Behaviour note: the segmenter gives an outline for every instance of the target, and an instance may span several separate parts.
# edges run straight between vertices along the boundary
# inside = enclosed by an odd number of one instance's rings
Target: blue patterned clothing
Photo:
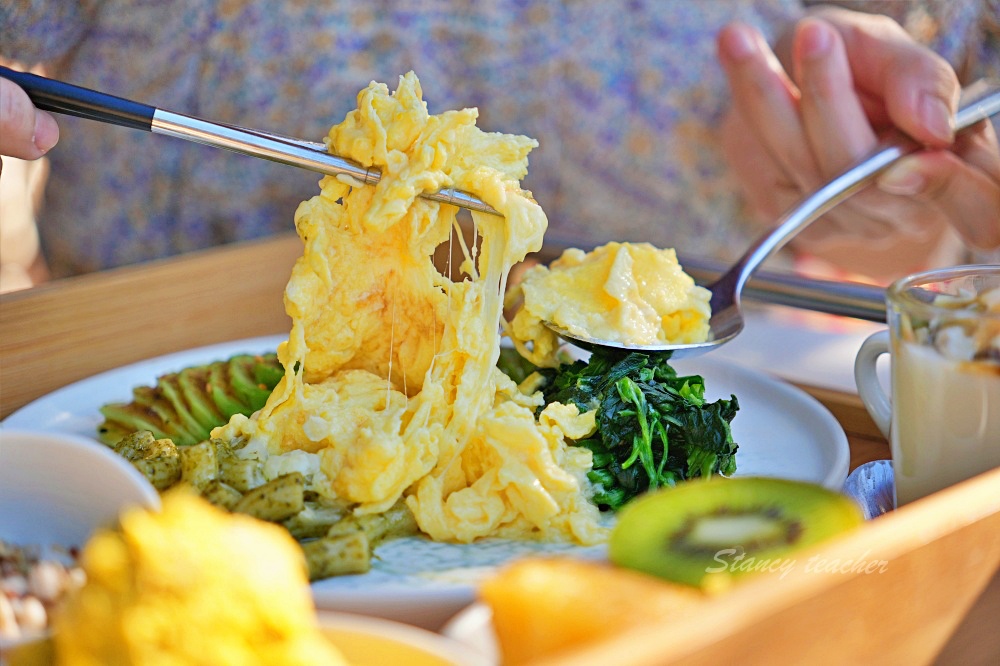
[[[689,254],[731,259],[748,242],[735,184],[728,179],[715,130],[725,109],[728,88],[715,54],[715,35],[725,23],[737,19],[757,26],[772,39],[805,11],[801,0],[510,0],[502,2],[411,0],[348,2],[205,0],[0,0],[0,55],[26,65],[47,62],[50,76],[182,113],[317,140],[354,107],[357,93],[374,79],[394,86],[400,74],[412,69],[420,78],[431,113],[475,105],[482,129],[528,135],[539,140],[525,184],[548,212],[551,242],[582,246],[613,240],[645,240]],[[55,276],[102,269],[292,229],[296,204],[317,193],[317,175],[176,139],[61,116],[62,141],[50,154],[52,171],[38,224],[46,257]],[[997,19],[1000,0],[915,0],[853,4],[888,11],[971,76],[986,70],[1000,71]]]

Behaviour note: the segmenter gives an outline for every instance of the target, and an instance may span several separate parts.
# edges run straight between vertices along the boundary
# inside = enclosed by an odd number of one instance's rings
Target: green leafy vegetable
[[[509,347],[501,347],[500,354],[497,363],[498,368],[502,371],[516,383],[521,383],[529,375],[537,369],[534,365],[519,354],[516,349]]]
[[[601,507],[615,510],[636,496],[649,490],[673,485],[682,480],[716,474],[731,475],[736,469],[735,455],[738,446],[733,439],[730,425],[739,408],[737,397],[706,403],[704,381],[700,375],[680,376],[669,363],[669,354],[602,351],[591,355],[590,359],[539,371],[548,381],[543,390],[546,403],[574,404],[582,411],[596,410],[597,431],[593,437],[575,443],[593,451],[593,468],[588,476],[597,489],[593,500]]]

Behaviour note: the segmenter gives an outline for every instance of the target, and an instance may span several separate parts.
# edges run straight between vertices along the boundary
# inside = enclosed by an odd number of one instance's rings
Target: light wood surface
[[[621,663],[623,653],[650,658],[630,663],[775,663],[774,657],[804,663],[844,663],[845,654],[871,663],[1000,663],[1000,632],[995,631],[1000,594],[998,581],[986,587],[1000,566],[1000,470],[873,522],[854,538],[838,546],[843,556],[870,545],[872,556],[891,560],[890,574],[882,576],[800,576],[779,587],[749,586],[732,602],[720,603],[713,619],[633,637],[623,652],[596,650],[568,664]],[[27,291],[0,295],[0,417],[64,385],[128,363],[202,345],[288,331],[289,323],[282,302],[283,287],[302,246],[296,236],[289,235],[264,241],[234,245],[172,259],[52,283]],[[856,395],[801,386],[828,407],[845,428],[851,447],[851,469],[870,460],[890,458],[888,447]],[[687,648],[665,648],[670,635]]]
[[[786,577],[758,576],[698,608],[688,608],[684,617],[666,625],[641,627],[589,648],[537,663],[546,666],[639,666],[745,664],[928,664],[937,659],[949,664],[996,664],[996,616],[979,618],[978,631],[959,662],[957,652],[941,652],[1000,565],[1000,468],[882,516],[840,539],[798,556]]]
[[[65,385],[115,367],[172,352],[214,343],[268,334],[287,333],[291,324],[284,311],[283,290],[295,260],[301,253],[301,243],[295,234],[265,241],[233,245],[156,262],[52,282],[30,290],[0,295],[0,419],[35,399]]]

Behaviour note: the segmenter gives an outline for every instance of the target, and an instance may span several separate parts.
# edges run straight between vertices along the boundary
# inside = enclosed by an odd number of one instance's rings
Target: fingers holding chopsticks
[[[53,116],[47,112],[36,109],[26,93],[18,86],[8,79],[0,77],[0,155],[32,160],[42,157],[59,141],[59,128]]]

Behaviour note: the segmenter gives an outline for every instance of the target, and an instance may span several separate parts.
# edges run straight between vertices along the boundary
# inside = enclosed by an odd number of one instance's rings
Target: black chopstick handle
[[[14,70],[0,66],[0,77],[6,78],[14,82],[24,90],[38,109],[95,120],[146,131],[151,131],[155,107],[52,79]]]

